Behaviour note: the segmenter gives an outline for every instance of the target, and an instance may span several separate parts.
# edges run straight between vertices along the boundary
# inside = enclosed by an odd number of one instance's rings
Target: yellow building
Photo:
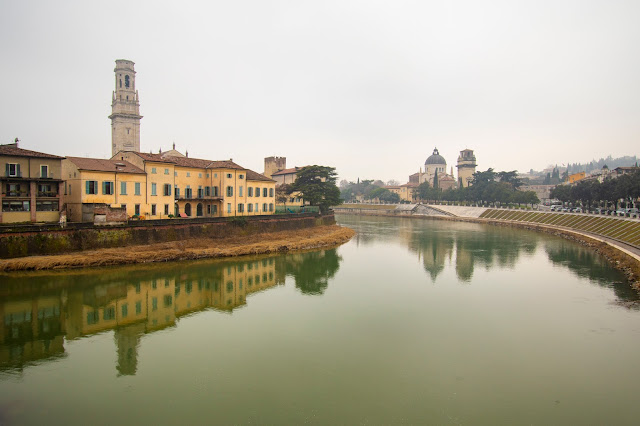
[[[568,176],[568,182],[571,184],[579,181],[585,178],[586,177],[586,173],[584,172],[579,172]]]
[[[171,214],[181,217],[217,217],[262,215],[275,213],[275,181],[255,172],[244,168],[230,160],[218,161],[190,158],[174,150],[163,153],[153,154],[125,151],[118,152],[113,158],[122,161],[128,161],[146,172],[150,189],[155,184],[158,191],[162,188],[162,196],[173,197]],[[162,199],[157,195],[162,203],[162,210],[156,208],[156,215],[150,213],[149,218],[161,218],[166,212],[168,200]]]
[[[112,208],[120,208],[125,211],[127,216],[142,215],[146,210],[148,205],[147,186],[147,175],[143,170],[125,161],[121,161],[76,157],[68,157],[62,161],[63,176],[66,180],[65,185],[65,197],[67,205],[68,221],[93,221],[96,206],[105,205]]]
[[[122,220],[136,216],[142,216],[146,219],[162,219],[172,217],[215,217],[269,215],[275,213],[275,181],[238,165],[232,161],[215,161],[174,156],[121,151],[110,160],[75,157],[68,157],[63,162],[68,221],[97,221],[96,210],[106,206],[116,218],[118,210],[123,212]]]
[[[414,187],[410,184],[406,184],[402,185],[392,185],[384,186],[384,188],[398,195],[401,201],[406,201],[410,202],[413,198],[413,191]]]
[[[31,222],[58,222],[64,203],[62,192],[61,165],[62,157],[18,148],[18,140],[12,144],[0,145],[0,164],[4,164],[4,172],[0,177],[0,223]]]

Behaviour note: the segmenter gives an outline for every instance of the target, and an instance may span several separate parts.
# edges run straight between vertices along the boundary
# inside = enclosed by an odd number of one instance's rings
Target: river
[[[492,424],[638,424],[640,376],[635,364],[640,353],[640,313],[637,294],[601,256],[571,241],[529,231],[476,224],[404,218],[337,216],[338,222],[359,232],[351,241],[335,249],[258,257],[60,272],[0,275],[0,424]]]

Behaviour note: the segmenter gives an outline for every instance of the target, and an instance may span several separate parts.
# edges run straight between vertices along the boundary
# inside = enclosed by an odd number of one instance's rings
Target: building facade
[[[0,178],[0,203],[2,207],[0,213],[0,223],[31,222],[57,222],[60,218],[60,212],[63,208],[64,202],[62,189],[63,183],[61,171],[61,165],[62,157],[23,149],[18,146],[18,139],[14,144],[0,145],[0,164],[4,163],[4,172]]]

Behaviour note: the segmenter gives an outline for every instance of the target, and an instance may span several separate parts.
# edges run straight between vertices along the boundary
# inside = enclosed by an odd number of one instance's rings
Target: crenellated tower
[[[142,117],[139,112],[139,101],[138,92],[135,86],[135,77],[134,62],[120,59],[116,60],[115,77],[115,90],[112,95],[112,113],[109,117],[112,123],[112,156],[121,150],[140,152],[140,121]]]

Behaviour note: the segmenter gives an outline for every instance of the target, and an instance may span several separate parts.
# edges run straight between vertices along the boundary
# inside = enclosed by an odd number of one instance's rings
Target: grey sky
[[[3,1],[0,6],[0,52],[2,59],[0,118],[0,144],[20,137],[23,148],[63,155],[110,157],[110,115],[115,58],[134,60],[141,103],[141,149],[145,151],[175,147],[195,158],[232,159],[244,166],[262,172],[264,156],[286,156],[290,165],[322,164],[336,166],[341,179],[376,178],[406,182],[437,146],[450,168],[462,148],[475,149],[480,170],[541,169],[552,162],[584,162],[607,155],[640,155],[640,2],[636,1],[325,1],[220,1],[216,2],[106,1]]]

